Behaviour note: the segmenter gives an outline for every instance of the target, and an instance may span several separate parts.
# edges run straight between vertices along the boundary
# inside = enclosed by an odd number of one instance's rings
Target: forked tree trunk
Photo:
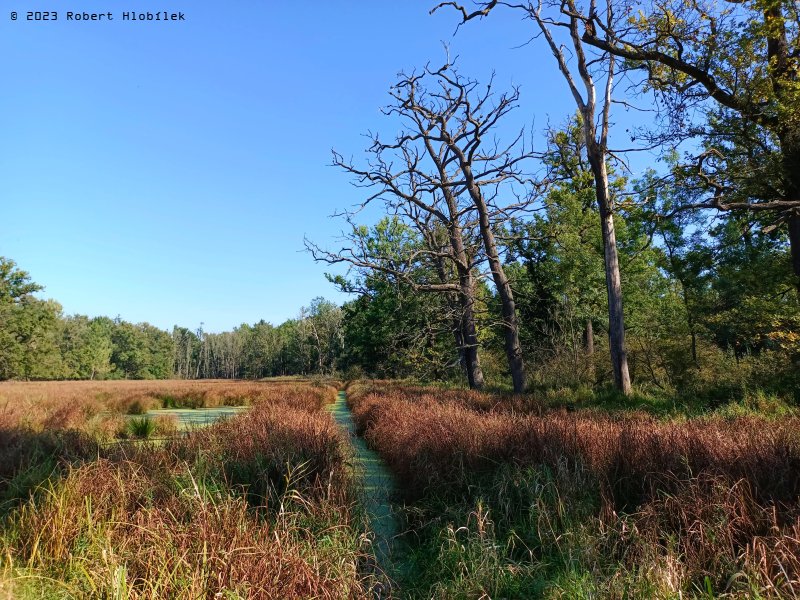
[[[484,378],[480,364],[477,331],[475,319],[475,285],[470,257],[465,246],[458,201],[449,185],[443,185],[442,192],[447,208],[446,224],[451,251],[459,282],[459,298],[460,312],[456,325],[459,332],[457,343],[462,357],[470,389],[482,389],[484,385]],[[450,179],[440,154],[436,152],[430,140],[426,138],[424,143],[429,156],[435,165],[442,181],[448,183]],[[442,262],[438,262],[440,270],[439,275],[443,282],[448,279]]]
[[[458,311],[453,320],[453,328],[456,345],[468,381],[469,389],[481,389],[484,385],[484,377],[480,365],[474,307],[474,283],[471,274],[458,266],[460,292],[451,294],[449,300],[453,309]],[[444,283],[448,280],[443,260],[439,258],[436,262],[439,279]],[[453,251],[463,250],[463,244],[456,244]],[[465,260],[465,252],[461,258]]]

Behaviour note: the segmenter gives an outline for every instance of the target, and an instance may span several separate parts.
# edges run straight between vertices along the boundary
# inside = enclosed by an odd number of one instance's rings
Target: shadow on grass
[[[75,430],[58,430],[38,432],[21,427],[0,428],[0,515],[4,514],[20,502],[25,500],[40,486],[49,480],[59,477],[63,468],[68,464],[93,459],[98,455],[99,445],[88,434]]]

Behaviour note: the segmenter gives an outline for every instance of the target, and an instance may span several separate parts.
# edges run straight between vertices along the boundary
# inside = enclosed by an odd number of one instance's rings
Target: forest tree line
[[[243,324],[229,332],[212,333],[175,326],[170,333],[147,323],[131,323],[119,318],[64,315],[58,301],[40,299],[35,294],[43,289],[11,259],[0,257],[0,379],[38,380],[55,379],[77,379],[256,378],[290,375],[329,374],[333,372],[342,347],[342,310],[334,304],[321,298],[314,299],[297,317],[275,326],[262,320],[254,325]]]
[[[381,341],[363,338],[362,362],[369,363],[397,338],[401,349],[416,348],[413,370],[459,364],[470,387],[482,388],[489,369],[519,393],[532,386],[597,388],[609,384],[627,396],[636,384],[653,390],[727,396],[758,388],[796,396],[800,363],[800,30],[797,3],[787,0],[736,3],[603,1],[584,4],[574,1],[507,4],[492,2],[442,2],[431,11],[451,12],[458,27],[475,27],[498,11],[516,11],[539,44],[522,44],[520,51],[539,52],[532,64],[558,72],[574,102],[559,125],[548,127],[536,142],[507,124],[521,97],[520,88],[501,89],[491,76],[482,82],[461,72],[451,57],[399,74],[382,110],[386,123],[373,128],[363,157],[346,158],[334,150],[333,161],[362,190],[355,207],[346,213],[342,244],[334,252],[308,239],[305,245],[317,260],[349,267],[346,275],[331,278],[341,289],[358,293],[362,320],[382,324],[380,312],[418,304],[406,330],[387,333]],[[387,217],[372,227],[357,222],[361,207],[378,205]],[[650,168],[633,172],[630,161],[644,150],[653,158]],[[645,114],[639,124],[616,125],[618,113]],[[412,332],[441,330],[437,344]],[[426,360],[438,350],[451,359]]]
[[[584,5],[569,0],[509,6],[499,2],[443,3],[433,10],[452,13],[454,26],[477,27],[497,10],[516,11],[541,43],[537,62],[558,72],[575,103],[552,126],[531,136],[508,125],[523,91],[464,75],[451,59],[399,74],[383,110],[385,125],[376,124],[370,139],[363,157],[348,158],[334,151],[332,163],[356,184],[355,207],[344,212],[344,231],[333,252],[319,241],[305,240],[315,260],[348,267],[328,279],[355,299],[339,307],[318,298],[296,318],[277,326],[262,322],[217,335],[175,327],[171,333],[106,318],[63,317],[56,302],[34,299],[30,281],[5,267],[4,281],[17,281],[18,292],[3,292],[0,377],[259,377],[284,374],[337,373],[460,381],[472,388],[501,384],[518,393],[530,388],[595,390],[609,386],[626,395],[635,390],[727,397],[755,389],[796,396],[800,387],[800,20],[796,2],[785,0],[720,4],[701,1],[652,4],[614,0]],[[614,117],[621,109],[643,110],[643,123],[621,131]],[[377,205],[384,216],[375,223],[359,223],[360,207]],[[649,169],[630,169],[634,150],[653,158]]]

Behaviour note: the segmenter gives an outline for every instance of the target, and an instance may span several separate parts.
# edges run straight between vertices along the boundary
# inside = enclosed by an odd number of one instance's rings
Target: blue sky
[[[107,315],[170,329],[175,324],[219,331],[263,319],[277,324],[293,316],[315,296],[345,301],[322,276],[330,267],[315,264],[303,250],[304,235],[324,246],[332,243],[342,224],[328,215],[361,199],[345,174],[330,166],[332,148],[357,159],[366,145],[365,131],[395,132],[396,126],[379,112],[399,71],[443,61],[442,41],[448,42],[462,73],[484,81],[495,70],[498,88],[521,85],[521,105],[508,122],[508,130],[563,122],[575,107],[550,55],[537,42],[518,49],[533,33],[517,12],[501,11],[454,34],[457,15],[449,10],[429,17],[430,3],[422,1],[260,2],[151,1],[74,3],[52,0],[47,8],[60,10],[57,22],[27,22],[22,1],[0,13],[0,66],[4,92],[0,96],[0,207],[0,254],[12,258],[72,314]],[[186,22],[122,22],[122,11],[183,11]],[[67,22],[65,10],[114,13],[113,22]],[[9,10],[20,10],[20,20],[10,21]]]

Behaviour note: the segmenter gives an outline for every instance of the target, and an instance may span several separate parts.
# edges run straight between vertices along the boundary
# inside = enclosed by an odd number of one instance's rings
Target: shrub
[[[131,418],[128,423],[128,430],[131,435],[137,438],[146,439],[150,437],[155,433],[157,425],[153,419],[144,416],[140,417]]]

